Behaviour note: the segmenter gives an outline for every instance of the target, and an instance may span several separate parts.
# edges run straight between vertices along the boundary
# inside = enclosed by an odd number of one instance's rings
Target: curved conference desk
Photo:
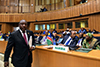
[[[36,46],[36,49],[32,52],[33,54],[33,60],[32,67],[100,67],[100,50],[93,50],[88,53],[77,52],[75,51],[64,52],[56,51],[51,49],[43,48],[43,46]],[[0,41],[0,53],[4,53],[4,52],[6,48],[7,42],[5,41]]]
[[[100,67],[100,50],[93,50],[88,53],[77,52],[73,51],[65,52],[61,52],[50,49],[43,48],[43,46],[37,46],[35,50],[34,52],[33,50],[33,60],[32,67]]]

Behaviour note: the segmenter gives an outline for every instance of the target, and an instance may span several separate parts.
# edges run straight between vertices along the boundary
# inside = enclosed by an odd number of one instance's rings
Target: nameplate
[[[0,39],[0,41],[4,41],[4,39]]]
[[[53,46],[53,50],[64,52],[68,52],[69,51],[69,47],[61,46]]]

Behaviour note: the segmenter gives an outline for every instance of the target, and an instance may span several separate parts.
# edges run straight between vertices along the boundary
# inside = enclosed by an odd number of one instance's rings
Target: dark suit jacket
[[[53,40],[55,37],[56,45],[58,45],[57,41],[59,38],[59,36],[54,37],[53,35]]]
[[[9,39],[6,49],[4,57],[4,61],[8,61],[9,60],[9,56],[11,52],[11,51],[13,47],[12,61],[13,65],[19,67],[25,67],[26,66],[28,61],[28,56],[31,60],[30,59],[30,63],[32,63],[32,53],[29,49],[29,47],[26,43],[20,31],[18,30],[12,33],[11,34],[9,38]],[[25,31],[27,31],[28,39],[28,41],[31,35],[32,37],[32,42],[33,40],[32,45],[36,46],[35,45],[33,32],[28,30]],[[28,51],[30,54],[30,58],[28,55]]]
[[[78,47],[76,45],[78,41],[78,38],[74,38],[72,42],[71,41],[70,45],[65,45],[67,46],[71,49],[74,50],[74,48],[77,49]],[[69,37],[67,34],[66,37],[65,35],[61,43],[64,44]]]
[[[41,40],[42,40],[43,36],[39,36],[38,41],[39,45]]]

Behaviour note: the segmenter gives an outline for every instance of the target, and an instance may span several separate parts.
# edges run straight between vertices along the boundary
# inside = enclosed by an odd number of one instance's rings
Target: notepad
[[[74,50],[78,52],[82,52],[86,53],[90,52],[92,49],[85,48],[81,48],[77,50]]]

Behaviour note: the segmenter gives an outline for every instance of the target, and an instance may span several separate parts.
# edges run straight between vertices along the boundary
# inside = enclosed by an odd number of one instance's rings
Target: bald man
[[[9,37],[8,43],[6,49],[4,57],[4,67],[10,66],[9,65],[9,57],[12,49],[13,47],[12,61],[13,65],[16,67],[31,67],[32,59],[32,50],[36,49],[35,48],[34,36],[32,31],[27,30],[27,22],[25,20],[21,20],[19,23],[19,30],[16,31],[12,33],[11,34]],[[30,37],[32,39],[32,43],[30,47],[29,45],[29,41]]]

